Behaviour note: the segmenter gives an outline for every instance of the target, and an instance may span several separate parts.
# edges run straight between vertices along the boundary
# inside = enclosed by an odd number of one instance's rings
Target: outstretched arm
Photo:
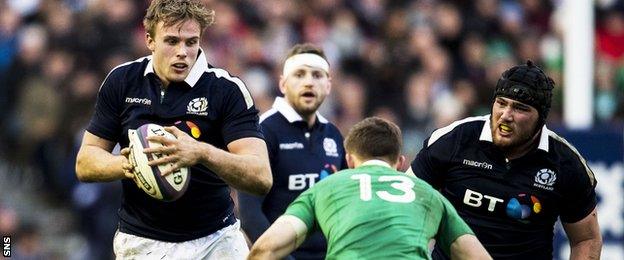
[[[150,166],[166,163],[173,163],[174,166],[161,174],[166,175],[183,167],[189,167],[199,163],[203,164],[214,172],[233,188],[257,195],[264,195],[270,190],[272,183],[272,178],[266,145],[262,139],[253,137],[242,138],[231,142],[227,145],[228,151],[223,150],[204,142],[197,141],[184,132],[175,127],[165,127],[165,130],[173,134],[177,139],[173,140],[162,136],[149,136],[148,140],[163,143],[163,147],[148,148],[143,151],[147,153],[161,153],[167,155],[163,157],[149,162]]]
[[[251,249],[248,259],[281,259],[287,256],[299,246],[305,239],[307,231],[307,227],[303,221],[296,217],[289,215],[283,215],[278,218],[269,228],[256,242]]]
[[[568,237],[571,249],[570,259],[599,259],[602,246],[602,240],[597,219],[597,212],[595,208],[592,212],[580,221],[573,223],[563,223],[563,227]]]
[[[492,259],[483,246],[474,235],[469,234],[465,234],[457,238],[451,245],[451,259],[456,260],[461,260],[480,259],[485,260]]]

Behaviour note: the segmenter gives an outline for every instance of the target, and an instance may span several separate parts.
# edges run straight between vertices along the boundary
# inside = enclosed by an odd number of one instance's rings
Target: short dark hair
[[[318,47],[317,46],[310,43],[303,43],[301,44],[297,44],[292,47],[288,53],[286,57],[286,59],[298,54],[307,53],[315,54],[320,56],[324,59],[327,60],[327,58],[322,48]]]
[[[202,32],[214,22],[215,10],[208,9],[200,2],[196,0],[152,0],[143,21],[144,28],[149,33],[151,37],[155,37],[155,32],[156,26],[160,21],[164,22],[164,26],[170,26],[183,21],[190,20],[194,20],[199,23],[201,31]]]
[[[353,126],[350,130],[345,139],[344,144],[347,153],[353,154],[362,159],[384,159],[391,162],[396,162],[399,158],[402,147],[402,142],[401,131],[397,125],[387,120],[377,117],[368,117]]]

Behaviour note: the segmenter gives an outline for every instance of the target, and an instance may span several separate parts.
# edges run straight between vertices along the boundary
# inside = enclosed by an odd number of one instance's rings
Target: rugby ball
[[[173,162],[149,167],[148,162],[159,158],[165,155],[155,153],[147,154],[143,152],[144,148],[164,146],[160,143],[146,140],[150,136],[163,136],[170,139],[177,139],[174,135],[166,131],[162,126],[155,124],[145,124],[135,130],[129,130],[128,134],[130,151],[129,160],[134,167],[135,171],[135,180],[138,186],[146,193],[153,198],[164,201],[173,201],[179,199],[186,191],[190,180],[190,176],[188,167],[184,167],[164,177],[160,174],[173,166]]]

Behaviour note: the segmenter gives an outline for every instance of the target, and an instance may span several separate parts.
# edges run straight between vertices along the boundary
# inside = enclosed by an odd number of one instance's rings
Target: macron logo
[[[292,142],[294,143],[280,143],[279,146],[280,150],[288,150],[299,149],[303,149],[304,147],[305,146],[301,143],[297,142]]]
[[[466,165],[481,168],[485,169],[490,170],[493,168],[492,164],[489,164],[485,162],[478,162],[470,160],[464,159],[463,162],[464,165]]]
[[[125,102],[131,104],[138,104],[150,106],[151,104],[151,100],[147,98],[136,98],[126,97]]]

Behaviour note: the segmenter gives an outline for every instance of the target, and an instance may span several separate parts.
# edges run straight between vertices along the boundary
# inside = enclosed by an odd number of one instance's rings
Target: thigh
[[[245,238],[240,228],[240,222],[238,222],[233,225],[228,227],[223,230],[224,232],[221,237],[212,244],[203,259],[215,259],[233,260],[246,259],[249,253],[249,249],[246,242]]]
[[[117,260],[130,259],[162,259],[167,256],[167,252],[171,250],[175,243],[164,242],[132,235],[117,231],[113,240],[113,248],[115,256]]]
[[[134,259],[174,259],[185,260],[206,259],[231,260],[246,259],[249,251],[246,241],[240,227],[238,220],[235,224],[222,229],[208,236],[185,242],[174,243],[155,240],[132,235],[117,231],[113,240],[113,248],[117,260]]]

